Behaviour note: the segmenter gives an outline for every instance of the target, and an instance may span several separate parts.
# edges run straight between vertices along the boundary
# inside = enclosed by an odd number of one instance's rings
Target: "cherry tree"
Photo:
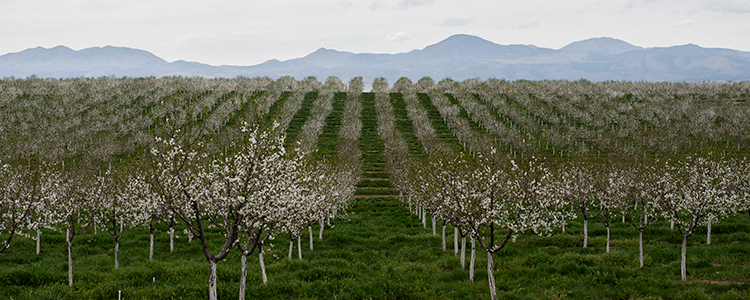
[[[8,233],[8,237],[1,242],[0,247],[0,253],[10,247],[12,241],[15,236],[19,234],[26,235],[25,231],[29,229],[38,229],[39,220],[42,216],[38,215],[39,195],[39,173],[28,169],[30,167],[20,166],[14,167],[8,164],[2,164],[0,167],[0,235]],[[37,254],[39,252],[37,243]]]
[[[148,211],[140,201],[148,201],[148,199],[141,198],[138,194],[129,193],[125,185],[127,183],[124,170],[112,170],[111,166],[104,174],[95,176],[93,189],[92,208],[94,222],[99,225],[103,226],[105,230],[112,236],[115,242],[115,250],[114,254],[115,264],[114,268],[119,269],[119,256],[120,242],[125,229],[133,227],[147,220],[149,216]],[[152,258],[152,247],[149,254]]]
[[[209,299],[217,299],[216,284],[217,263],[228,255],[236,240],[238,227],[242,218],[239,212],[242,203],[237,203],[238,197],[223,197],[220,190],[215,190],[214,184],[219,178],[215,171],[225,168],[214,161],[205,167],[206,152],[200,154],[202,143],[179,135],[182,131],[175,129],[175,136],[164,139],[157,137],[155,145],[150,151],[153,162],[152,172],[146,177],[152,190],[158,194],[163,206],[167,207],[173,212],[175,216],[186,224],[190,233],[200,240],[203,254],[209,263]],[[206,230],[210,227],[215,227],[223,233],[224,242],[218,253],[212,254],[210,250]]]
[[[618,175],[618,178],[610,178],[610,184],[612,184],[614,189],[614,194],[609,204],[615,209],[620,210],[624,217],[639,233],[639,266],[643,267],[644,263],[643,240],[643,230],[657,221],[660,212],[660,208],[657,202],[659,198],[670,191],[670,186],[668,181],[664,181],[664,177],[669,175],[660,173],[660,169],[652,165],[646,165],[643,164],[622,170],[617,173],[611,175]],[[658,164],[661,162],[655,161],[654,164]]]
[[[686,256],[687,240],[694,232],[696,227],[700,225],[706,225],[710,222],[716,222],[721,219],[736,212],[740,205],[741,196],[733,192],[732,174],[735,170],[725,161],[717,161],[701,156],[690,156],[673,167],[667,166],[661,176],[660,184],[663,188],[658,204],[662,210],[662,215],[667,219],[673,222],[683,237],[681,256],[681,280],[686,281]]]
[[[235,239],[244,237],[244,242],[236,243],[242,255],[242,272],[240,284],[240,299],[244,298],[247,268],[246,259],[257,248],[262,247],[264,242],[270,238],[275,226],[285,215],[284,206],[286,200],[300,192],[299,181],[305,179],[300,172],[302,168],[300,154],[287,152],[283,145],[285,137],[283,130],[277,122],[267,126],[245,124],[242,129],[244,136],[241,140],[231,145],[233,152],[213,161],[202,176],[211,178],[206,182],[212,192],[204,197],[214,205],[212,214],[206,216],[216,228],[221,228]],[[224,247],[231,247],[232,243],[228,239]],[[264,272],[261,249],[261,266]],[[225,212],[217,216],[215,212]],[[222,251],[229,251],[229,248],[223,248]]]
[[[584,227],[584,237],[583,248],[587,248],[588,242],[588,220],[595,218],[601,215],[603,211],[602,199],[600,191],[601,189],[596,173],[593,169],[594,163],[571,162],[562,166],[558,178],[560,196],[578,212],[582,215]]]
[[[91,202],[92,194],[92,185],[91,178],[85,168],[79,165],[65,167],[62,163],[59,170],[54,166],[47,167],[42,176],[41,193],[45,206],[44,214],[46,215],[48,226],[56,227],[61,226],[65,227],[68,256],[68,283],[72,288],[73,282],[73,266],[72,261],[73,241],[75,236],[86,229],[93,223]]]
[[[135,172],[135,174],[126,178],[123,184],[123,196],[133,201],[138,213],[137,218],[139,224],[149,228],[149,262],[153,262],[154,246],[154,232],[158,223],[164,220],[174,220],[171,211],[160,205],[163,203],[158,194],[153,192],[144,176],[143,172]],[[173,236],[174,238],[174,231],[172,227],[174,222],[170,222],[170,252],[174,247]]]
[[[491,299],[497,299],[495,286],[493,254],[504,248],[509,240],[514,239],[520,233],[532,231],[538,234],[549,233],[553,227],[560,225],[568,211],[561,209],[565,204],[554,190],[553,175],[546,167],[535,158],[531,156],[528,160],[517,163],[513,160],[509,161],[510,166],[504,167],[502,163],[482,163],[482,167],[475,170],[484,174],[478,174],[476,178],[484,178],[482,193],[478,194],[480,201],[471,212],[472,216],[466,222],[471,229],[471,233],[488,253],[487,270]]]

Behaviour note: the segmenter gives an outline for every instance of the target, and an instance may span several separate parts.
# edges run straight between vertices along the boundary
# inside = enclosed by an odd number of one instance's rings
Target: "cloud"
[[[439,26],[451,27],[455,27],[467,25],[473,22],[474,20],[473,18],[466,16],[458,16],[454,17],[451,17],[444,20],[440,22],[433,24]]]
[[[737,14],[745,14],[750,13],[750,3],[744,0],[740,1],[705,1],[704,6],[706,8],[709,10],[719,12]]]
[[[402,10],[418,6],[433,4],[434,0],[399,0],[399,1],[396,6],[396,8]]]
[[[374,11],[387,8],[387,6],[383,0],[379,0],[372,2],[367,8],[372,11]]]
[[[339,8],[341,10],[346,10],[355,6],[357,5],[353,2],[345,0],[339,0],[335,5],[335,7]]]
[[[643,6],[650,4],[657,3],[661,1],[662,0],[631,0],[625,4],[624,8],[629,9],[630,9]]]
[[[684,19],[684,20],[677,22],[676,22],[675,26],[679,27],[683,27],[695,25],[696,24],[695,21],[694,21],[690,19]]]
[[[654,24],[650,27],[655,28],[679,28],[692,26],[696,24],[695,20],[689,19],[684,19],[682,20],[668,20],[660,23]]]
[[[532,18],[520,23],[515,27],[518,29],[527,29],[539,27],[541,23],[540,23],[539,19],[535,18]]]
[[[404,31],[386,37],[385,41],[391,43],[399,43],[407,40],[411,38],[410,34]]]

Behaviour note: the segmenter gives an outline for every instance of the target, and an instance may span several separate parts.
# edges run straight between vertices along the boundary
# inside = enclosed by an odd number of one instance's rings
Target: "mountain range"
[[[106,76],[127,77],[160,76],[248,77],[267,76],[274,78],[289,75],[299,79],[314,75],[321,81],[330,76],[336,76],[344,80],[361,75],[368,82],[377,77],[386,77],[390,83],[403,76],[416,80],[425,76],[438,80],[449,77],[456,80],[475,78],[527,79],[532,80],[555,79],[603,81],[610,80],[651,81],[730,81],[750,80],[750,52],[717,48],[704,48],[693,44],[656,48],[642,48],[617,39],[603,37],[574,42],[559,49],[542,48],[531,45],[500,45],[475,36],[461,34],[451,36],[442,41],[419,50],[395,54],[352,53],[322,48],[303,57],[284,61],[272,60],[253,66],[215,66],[194,62],[178,61],[168,62],[144,50],[112,46],[88,48],[76,51],[61,45],[50,49],[39,47],[0,56],[0,77],[22,78],[33,75],[44,78],[95,77]]]

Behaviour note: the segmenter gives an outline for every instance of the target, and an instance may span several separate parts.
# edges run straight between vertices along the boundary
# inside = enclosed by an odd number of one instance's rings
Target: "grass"
[[[661,222],[647,228],[644,234],[646,266],[638,269],[637,233],[629,224],[617,223],[612,225],[612,250],[608,254],[604,249],[606,231],[601,224],[590,224],[590,248],[582,249],[582,223],[577,219],[571,221],[565,233],[557,232],[548,238],[524,233],[495,255],[497,288],[500,299],[632,299],[649,296],[665,299],[700,299],[705,296],[714,299],[747,299],[750,287],[747,275],[750,271],[750,220],[744,213],[714,224],[713,245],[705,245],[705,229],[688,239],[688,283],[679,281],[680,235]],[[448,236],[449,252],[440,251],[441,237],[432,235],[429,223],[426,229],[396,198],[359,198],[350,210],[348,220],[336,220],[324,232],[323,241],[315,238],[314,251],[309,250],[306,235],[303,239],[303,260],[287,260],[288,238],[282,233],[273,241],[275,245],[265,253],[270,284],[262,285],[256,255],[249,258],[248,299],[485,299],[489,297],[486,267],[486,252],[477,250],[476,284],[468,283],[468,270],[462,270],[458,259],[452,252],[452,237]],[[122,286],[123,299],[206,299],[208,265],[196,240],[189,244],[183,234],[178,234],[174,253],[169,253],[166,228],[158,228],[154,262],[147,262],[148,231],[139,227],[126,231],[121,248],[121,269],[113,270],[113,239],[105,233],[79,235],[74,242],[74,288],[67,287],[66,251],[63,233],[47,231],[42,234],[42,254],[35,256],[33,240],[19,237],[13,246],[0,255],[0,299],[114,299]],[[218,265],[219,295],[221,299],[236,298],[240,273],[238,252],[234,249],[232,254]],[[209,238],[216,246],[222,241],[215,231]]]

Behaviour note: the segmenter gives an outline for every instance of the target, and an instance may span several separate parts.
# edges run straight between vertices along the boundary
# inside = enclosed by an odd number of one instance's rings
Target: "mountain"
[[[750,53],[730,49],[704,48],[692,44],[660,48],[642,48],[614,38],[602,37],[573,42],[560,49],[543,48],[530,45],[500,45],[469,34],[452,35],[444,40],[419,50],[395,54],[353,53],[321,48],[303,57],[284,61],[272,60],[253,66],[218,66],[182,61],[168,62],[146,51],[121,47],[89,48],[77,51],[61,46],[48,49],[39,47],[0,56],[0,77],[24,77],[31,76],[60,78],[86,76],[90,77],[107,76],[203,76],[207,77],[264,76],[275,78],[287,75],[300,79],[309,76],[315,76],[322,80],[329,76],[336,76],[344,80],[361,75],[368,82],[377,77],[386,77],[391,83],[403,76],[416,80],[427,75],[437,80],[449,77],[458,80],[477,78],[531,79],[560,79],[575,80],[583,78],[594,81],[616,80],[647,81],[731,81],[750,80]]]
[[[560,49],[561,51],[576,52],[582,52],[606,55],[614,55],[630,51],[639,50],[643,50],[644,48],[632,45],[624,41],[607,37],[602,37],[600,38],[593,38],[581,41],[571,43]]]

